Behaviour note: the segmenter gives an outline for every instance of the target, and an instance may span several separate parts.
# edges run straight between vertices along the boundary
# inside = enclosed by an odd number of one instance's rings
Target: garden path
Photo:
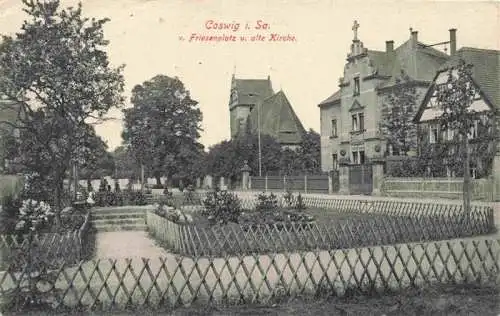
[[[134,257],[151,258],[166,256],[167,252],[162,248],[154,244],[154,241],[149,238],[147,232],[143,231],[115,231],[111,232],[99,232],[97,235],[95,258],[130,258]]]

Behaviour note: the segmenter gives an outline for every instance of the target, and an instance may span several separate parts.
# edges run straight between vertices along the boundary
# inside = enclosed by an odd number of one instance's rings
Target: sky
[[[208,147],[230,137],[229,116],[229,98],[231,77],[234,72],[237,78],[263,79],[270,75],[274,90],[283,90],[306,129],[312,128],[319,133],[320,119],[318,104],[336,91],[339,77],[343,76],[343,70],[353,37],[352,25],[355,19],[359,22],[358,36],[367,49],[385,51],[385,41],[393,39],[395,48],[410,38],[410,27],[417,31],[420,42],[431,44],[449,40],[449,28],[457,28],[457,49],[464,46],[500,50],[500,2],[460,1],[319,0],[116,0],[83,0],[83,16],[111,19],[104,27],[105,37],[111,42],[106,49],[113,66],[124,65],[126,107],[130,107],[130,92],[134,86],[161,74],[180,77],[203,113],[201,142]],[[19,30],[25,17],[20,0],[0,0],[0,34],[13,34]],[[98,125],[96,130],[112,150],[121,144],[122,116],[120,109],[109,113],[117,119]],[[189,41],[193,33],[209,36],[235,36],[235,42]],[[268,41],[272,33],[294,37],[295,41]],[[74,5],[78,2],[73,0],[60,0],[63,7]],[[251,36],[264,36],[264,41],[251,41]],[[215,25],[227,25],[229,29],[211,29]],[[246,41],[241,41],[240,36],[248,36]],[[239,28],[234,31],[234,25],[240,23]]]

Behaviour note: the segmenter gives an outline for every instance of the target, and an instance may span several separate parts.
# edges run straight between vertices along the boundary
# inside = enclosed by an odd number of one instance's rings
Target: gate
[[[365,164],[363,165],[355,165],[349,166],[349,188],[350,194],[358,194],[371,195],[373,187],[372,174],[372,168],[371,164]]]

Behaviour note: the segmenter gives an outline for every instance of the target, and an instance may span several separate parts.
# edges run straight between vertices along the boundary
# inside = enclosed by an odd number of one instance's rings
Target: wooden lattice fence
[[[90,211],[85,217],[83,224],[76,230],[63,233],[47,233],[37,234],[33,236],[31,249],[35,252],[35,259],[40,262],[42,261],[50,267],[58,266],[63,262],[76,264],[84,257],[85,246],[84,245],[90,225]],[[29,244],[28,235],[14,235],[0,235],[0,269],[8,266],[12,269],[21,269],[26,263],[26,257],[29,251]]]
[[[484,209],[480,208],[472,211],[466,220],[460,211],[435,213],[431,210],[426,213],[419,214],[394,216],[375,214],[371,216],[361,216],[337,221],[302,224],[292,223],[267,225],[263,224],[248,226],[233,224],[222,226],[216,225],[209,228],[190,225],[177,224],[148,211],[146,218],[148,228],[155,238],[163,242],[168,249],[184,255],[201,256],[221,256],[228,255],[320,249],[325,250],[421,241],[441,240],[485,234],[492,232],[494,228],[492,209]]]
[[[307,208],[314,208],[344,212],[370,213],[400,216],[410,216],[417,217],[434,215],[455,216],[455,214],[464,212],[462,204],[452,203],[407,202],[403,200],[395,200],[391,201],[387,200],[363,199],[345,199],[328,196],[323,197],[303,195],[302,198],[303,202]],[[203,206],[203,201],[206,197],[206,193],[194,193],[193,198],[189,201],[182,195],[174,195],[175,204],[186,210],[200,210]],[[251,196],[247,195],[240,197],[240,204],[244,210],[254,210],[258,204],[257,193]],[[491,207],[480,205],[472,205],[471,213],[480,212],[487,215],[493,220],[493,211],[490,212]],[[279,206],[284,208],[287,204],[283,194],[276,194]],[[150,200],[151,204],[166,199],[161,195],[151,195]]]
[[[171,255],[155,259],[140,258],[115,260],[107,259],[82,262],[77,266],[67,268],[64,264],[51,272],[53,283],[39,286],[45,288],[54,307],[67,306],[83,306],[87,308],[108,308],[112,307],[169,305],[173,306],[210,303],[269,303],[276,299],[291,298],[300,295],[334,293],[341,296],[346,290],[354,289],[368,292],[420,288],[436,283],[465,283],[500,282],[500,240],[493,239],[461,240],[405,244],[327,251],[301,252],[215,258],[190,258]],[[6,303],[16,296],[19,290],[27,281],[26,272],[0,271],[0,301]]]

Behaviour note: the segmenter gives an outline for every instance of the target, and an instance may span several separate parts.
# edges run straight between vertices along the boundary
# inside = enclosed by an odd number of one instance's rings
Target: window
[[[454,136],[454,130],[450,128],[448,128],[447,131],[447,135],[446,139],[449,141],[453,140]]]
[[[360,93],[360,84],[359,77],[355,77],[354,80],[354,89],[353,94],[354,96],[358,96]]]
[[[333,166],[333,170],[338,170],[338,158],[337,154],[333,154],[332,157]]]
[[[352,151],[352,162],[355,164],[364,164],[365,162],[365,154],[364,150],[361,150],[357,151]]]
[[[438,139],[439,131],[438,127],[436,125],[432,125],[429,130],[430,132],[430,136],[429,141],[432,145],[433,144],[437,143]]]
[[[364,151],[359,151],[359,162],[360,164],[364,164],[365,162],[365,155]]]
[[[331,120],[331,137],[337,137],[337,121],[338,120],[335,119]]]
[[[473,139],[478,137],[478,128],[479,124],[478,120],[475,120],[473,126],[471,126],[470,131],[468,135],[469,139]]]
[[[388,146],[388,151],[389,155],[394,156],[398,156],[400,155],[399,150],[399,148],[398,147],[391,144],[389,145]]]
[[[356,114],[354,115],[352,115],[352,131],[358,131],[358,115]]]
[[[364,113],[358,113],[352,115],[352,131],[356,132],[360,132],[364,131]]]
[[[359,163],[358,158],[359,158],[358,156],[358,152],[354,152],[356,151],[352,152],[353,163],[357,164]]]

